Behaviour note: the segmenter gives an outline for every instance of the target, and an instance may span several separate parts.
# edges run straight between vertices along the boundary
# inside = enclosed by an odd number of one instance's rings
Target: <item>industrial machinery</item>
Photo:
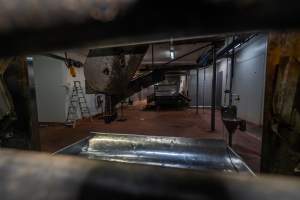
[[[179,85],[175,83],[176,84],[158,84],[154,85],[154,93],[147,97],[147,103],[149,106],[152,102],[153,103],[155,107],[159,108],[164,107],[182,107],[187,106],[190,101],[188,97],[183,94],[179,92]]]

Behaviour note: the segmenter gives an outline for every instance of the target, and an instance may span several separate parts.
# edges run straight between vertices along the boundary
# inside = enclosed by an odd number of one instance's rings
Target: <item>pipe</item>
[[[206,74],[206,68],[202,69],[204,70],[203,75],[203,108],[202,109],[204,114],[205,110],[205,88]]]
[[[235,48],[233,45],[231,57],[231,62],[230,77],[230,87],[229,91],[230,89],[229,98],[229,106],[231,106],[233,101],[232,89],[233,85],[234,70],[235,62]],[[233,42],[235,39],[235,37],[233,37]]]
[[[198,95],[199,91],[199,68],[197,68],[196,73],[197,71],[196,84],[196,113],[198,116],[199,110],[199,103],[198,98],[199,100],[199,93]]]
[[[212,88],[211,105],[211,131],[215,131],[215,118],[216,102],[216,71],[216,50],[215,45],[212,50],[213,63],[213,67],[212,82]]]

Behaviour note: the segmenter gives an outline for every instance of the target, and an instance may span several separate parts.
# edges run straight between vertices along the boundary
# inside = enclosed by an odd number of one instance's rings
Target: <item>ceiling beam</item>
[[[134,46],[117,47],[105,48],[101,48],[91,49],[89,52],[88,57],[93,57],[110,56],[124,55],[137,54],[143,54],[147,51],[148,47],[148,45],[136,45]]]

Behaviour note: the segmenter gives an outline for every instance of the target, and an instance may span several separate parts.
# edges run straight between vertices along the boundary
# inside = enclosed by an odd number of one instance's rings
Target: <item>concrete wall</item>
[[[85,91],[85,79],[83,71],[83,68],[76,69],[77,75],[75,78],[71,77],[63,61],[48,57],[44,56],[34,56],[34,65],[35,82],[37,97],[38,114],[38,118],[40,122],[63,122],[66,120],[68,107],[69,103],[69,97],[71,94],[73,85],[73,81],[77,80],[80,81],[84,91]],[[96,100],[95,95],[86,95],[87,103],[92,115],[102,112],[101,109],[96,109]],[[102,96],[103,100],[104,98],[103,94]]]
[[[267,36],[262,34],[261,34],[240,48],[236,53],[235,68],[233,82],[233,93],[240,95],[240,101],[235,101],[234,103],[238,108],[238,116],[250,122],[260,125],[262,124],[265,81],[266,60],[267,46]],[[212,71],[212,67],[206,68],[206,79],[204,82],[204,70],[199,70],[199,106],[211,106],[211,93]],[[217,62],[217,72],[223,72],[222,89],[222,104],[227,105],[229,101],[229,97],[224,94],[224,90],[229,89],[230,72],[231,60],[223,59]],[[190,106],[196,106],[196,70],[191,70],[189,78],[189,93],[192,100]],[[204,105],[203,102],[203,92],[204,94]],[[203,90],[203,84],[204,86],[204,93]]]

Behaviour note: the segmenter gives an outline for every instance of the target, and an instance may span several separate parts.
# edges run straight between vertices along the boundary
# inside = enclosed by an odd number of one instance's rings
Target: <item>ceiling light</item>
[[[173,38],[171,38],[170,43],[170,57],[172,60],[175,59],[175,50],[173,44]]]
[[[175,59],[175,54],[174,49],[170,49],[170,57],[172,60]]]
[[[234,48],[237,48],[241,46],[241,43],[237,44]]]

